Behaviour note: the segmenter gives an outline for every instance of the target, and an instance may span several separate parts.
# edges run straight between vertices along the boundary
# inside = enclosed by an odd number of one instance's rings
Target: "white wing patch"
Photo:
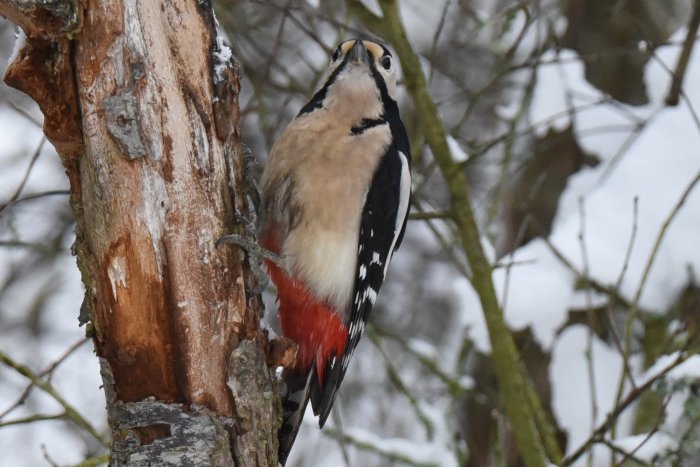
[[[395,246],[400,234],[405,218],[408,214],[410,194],[411,192],[411,178],[409,165],[407,157],[402,151],[397,151],[402,164],[401,173],[400,191],[399,205],[396,218],[396,222],[394,230],[394,235],[384,268],[384,277],[386,277],[388,267],[393,255]]]

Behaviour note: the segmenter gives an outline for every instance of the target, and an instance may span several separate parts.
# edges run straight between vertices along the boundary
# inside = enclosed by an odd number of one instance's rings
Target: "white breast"
[[[307,150],[304,159],[296,159],[294,171],[296,199],[301,201],[303,217],[298,226],[288,233],[282,245],[282,253],[286,256],[287,269],[304,282],[317,297],[322,297],[341,311],[346,310],[351,300],[355,279],[360,220],[367,193],[376,168],[380,159],[391,140],[389,129],[387,125],[370,129],[358,136],[351,136],[347,130],[342,132],[327,131],[320,135],[313,152]]]

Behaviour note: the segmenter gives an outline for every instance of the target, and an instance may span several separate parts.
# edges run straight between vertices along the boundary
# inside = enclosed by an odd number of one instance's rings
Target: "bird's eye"
[[[334,52],[331,59],[332,62],[336,62],[339,59],[341,51],[340,47],[338,47]]]
[[[389,70],[390,70],[392,65],[392,61],[390,56],[386,55],[381,60],[381,64],[384,69],[388,71]]]

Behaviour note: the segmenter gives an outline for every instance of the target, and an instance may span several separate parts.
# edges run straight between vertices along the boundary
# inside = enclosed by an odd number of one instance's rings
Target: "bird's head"
[[[395,100],[397,72],[393,57],[390,51],[383,45],[369,40],[351,39],[340,43],[331,57],[330,68],[332,75],[337,73],[337,78],[343,79],[360,77],[364,75],[378,79],[385,84],[388,94]]]
[[[324,108],[339,116],[344,115],[353,120],[365,118],[376,118],[386,113],[388,105],[394,107],[396,101],[397,69],[395,61],[390,51],[381,44],[370,40],[350,39],[340,43],[331,57],[329,68],[329,76],[324,85],[301,111],[300,116],[319,108]]]

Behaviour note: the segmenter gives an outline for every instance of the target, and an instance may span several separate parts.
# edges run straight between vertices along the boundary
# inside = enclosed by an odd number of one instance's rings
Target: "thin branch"
[[[672,106],[678,105],[679,99],[679,95],[681,91],[684,78],[694,44],[700,22],[700,0],[695,0],[692,15],[689,23],[686,37],[673,76],[671,86],[665,101],[667,105]]]
[[[633,215],[631,232],[620,273],[613,289],[619,294],[623,281],[627,271],[636,240],[638,225],[638,207],[639,203],[638,196],[635,196],[633,200]],[[624,355],[624,351],[621,338],[616,325],[613,315],[613,303],[609,303],[607,307],[607,317],[614,343],[621,356]],[[628,367],[628,377],[632,380],[631,370]]]
[[[85,459],[84,461],[73,465],[68,467],[96,467],[106,465],[109,463],[109,453],[105,453]]]
[[[454,246],[454,242],[447,238],[440,230],[436,224],[435,219],[426,219],[426,224],[442,247],[442,249],[449,257],[452,263],[459,272],[471,282],[471,273],[467,265],[465,265],[463,259],[456,254]],[[412,202],[413,207],[418,210],[418,214],[426,212],[424,211],[418,198],[414,196]]]
[[[23,202],[53,196],[70,195],[70,191],[66,190],[52,190],[43,192],[26,195],[20,198],[16,198],[16,199],[0,205],[0,211]]]
[[[639,312],[639,303],[647,281],[656,258],[669,227],[684,204],[690,194],[700,180],[700,173],[699,171],[686,187],[679,199],[664,222],[657,236],[648,259],[634,297],[630,305],[626,323],[623,353],[623,365],[624,369],[621,375],[618,383],[616,400],[619,401],[624,388],[625,376],[630,373],[629,364],[629,357],[631,352],[632,342],[633,326],[637,319]]]
[[[647,467],[651,467],[651,465],[643,460],[636,457],[631,453],[626,451],[613,443],[613,442],[603,437],[600,441],[600,443],[606,446],[610,449],[613,454],[613,461],[614,459],[614,454],[619,454],[624,456],[624,461],[631,460],[640,466]],[[621,463],[616,461],[613,465],[615,467],[620,467]]]
[[[336,438],[346,467],[351,467],[348,449],[344,437],[344,433],[342,421],[342,418],[338,409],[338,405],[336,401],[336,406],[334,410],[331,411],[331,416],[340,436]]]
[[[86,338],[82,338],[73,344],[56,360],[43,370],[36,375],[41,378],[45,377],[51,373],[71,355],[85,343],[90,340]],[[34,386],[34,382],[30,382],[16,401],[7,408],[4,412],[0,413],[0,421],[18,407],[23,404]]]
[[[633,217],[631,231],[621,270],[615,285],[615,290],[620,290],[629,265],[636,238],[638,227],[639,196],[635,196],[633,199]]]
[[[359,449],[376,454],[391,462],[391,465],[403,464],[416,467],[438,467],[438,464],[432,463],[417,462],[404,453],[393,450],[381,445],[373,443],[367,440],[362,440],[352,435],[345,433],[341,433],[332,429],[328,428],[323,430],[323,434],[335,439],[342,438],[343,442],[350,444]]]
[[[66,417],[87,432],[105,447],[109,446],[108,441],[69,403],[61,396],[51,383],[41,378],[26,366],[15,361],[4,352],[0,351],[0,362],[13,369],[18,373],[31,381],[37,387],[44,391],[63,407]]]
[[[375,323],[371,323],[366,330],[369,334],[373,333],[380,337],[393,339],[401,348],[402,352],[407,353],[415,357],[418,362],[426,369],[439,379],[446,385],[448,390],[451,395],[456,396],[463,394],[468,391],[457,379],[453,378],[451,374],[443,370],[437,362],[423,354],[417,352],[401,338]]]
[[[33,168],[37,160],[46,141],[46,138],[43,134],[40,142],[33,154],[28,167],[19,185],[16,189],[14,193],[8,201],[8,202],[1,206],[0,207],[0,213],[8,206],[12,205],[18,198],[25,186]]]
[[[598,417],[598,404],[596,387],[597,387],[594,368],[593,353],[594,335],[591,287],[585,286],[586,315],[589,323],[587,331],[585,355],[587,375],[589,382],[590,391],[591,417],[591,426],[595,423]],[[583,266],[583,279],[587,286],[590,275],[590,267],[587,247],[585,240],[586,216],[585,206],[583,198],[579,198],[578,203],[580,222],[578,237],[580,247]]]
[[[448,210],[444,211],[422,212],[413,212],[409,214],[409,220],[423,220],[446,219],[453,219],[454,216],[452,212]]]
[[[639,386],[631,390],[624,399],[619,402],[612,411],[607,415],[605,420],[601,423],[581,445],[569,455],[565,457],[559,465],[563,467],[573,464],[577,460],[594,444],[602,441],[604,435],[616,422],[621,413],[623,412],[654,384],[679,365],[689,358],[690,354],[681,352],[680,351],[675,360]]]
[[[7,421],[0,421],[0,428],[16,425],[28,424],[33,423],[38,421],[55,420],[61,420],[65,419],[67,415],[66,412],[62,412],[62,413],[50,415],[46,414],[37,414],[21,418],[11,420]]]
[[[599,282],[590,277],[586,284],[596,291],[607,295],[617,303],[624,307],[630,307],[631,305],[628,299],[620,294],[618,290],[613,286],[607,285]],[[583,273],[577,269],[575,265],[553,244],[549,238],[545,237],[541,237],[543,242],[560,262],[575,275],[577,280],[579,280],[583,277]],[[642,308],[641,311],[647,313]]]
[[[9,104],[12,109],[25,118],[31,123],[35,125],[37,128],[41,129],[43,125],[42,121],[36,117],[27,109],[21,106],[14,102],[10,101]]]
[[[681,87],[679,91],[679,95],[683,100],[687,106],[689,112],[698,131],[700,131],[700,117],[696,111],[692,101],[688,97],[682,87]],[[655,52],[652,52],[651,57],[670,75],[672,80],[675,75],[673,70],[662,60],[658,56]],[[647,46],[651,51],[653,46],[647,42]],[[700,39],[700,38],[696,38],[696,40]]]
[[[684,204],[688,197],[700,180],[700,172],[698,172],[688,184],[661,227],[655,241],[642,275],[637,292],[634,297],[633,306],[636,306],[641,298],[650,272],[665,236],[669,227]]]
[[[421,408],[418,400],[404,384],[395,366],[393,365],[392,360],[386,353],[379,338],[378,334],[372,331],[372,329],[368,329],[367,334],[371,341],[379,352],[384,360],[385,364],[390,380],[394,386],[400,393],[404,395],[414,410],[416,415],[425,429],[426,437],[428,440],[432,440],[435,430],[431,421]]]
[[[22,248],[36,251],[41,253],[54,251],[56,249],[45,245],[40,243],[27,242],[16,240],[0,240],[0,247],[13,248]]]

